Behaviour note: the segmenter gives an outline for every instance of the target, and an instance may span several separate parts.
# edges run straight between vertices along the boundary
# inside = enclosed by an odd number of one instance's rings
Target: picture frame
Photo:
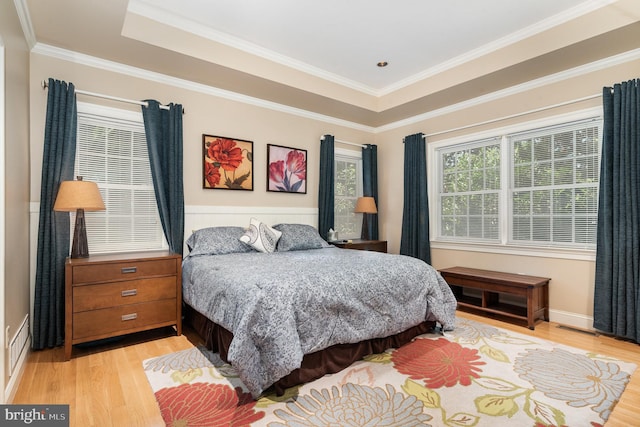
[[[202,138],[203,156],[203,189],[220,189],[253,191],[254,184],[253,175],[253,142],[235,138],[203,134]]]
[[[267,191],[272,192],[279,192],[303,194],[307,194],[307,150],[288,147],[272,144],[267,144]]]

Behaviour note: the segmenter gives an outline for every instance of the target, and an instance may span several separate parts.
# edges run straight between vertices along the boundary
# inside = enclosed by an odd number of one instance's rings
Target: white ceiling
[[[402,0],[326,0],[320,1],[302,0],[130,0],[128,9],[138,14],[284,64],[357,88],[373,91],[385,91],[419,79],[426,73],[475,57],[567,21],[611,2],[606,0]],[[383,69],[376,66],[379,61],[388,61],[389,65]]]

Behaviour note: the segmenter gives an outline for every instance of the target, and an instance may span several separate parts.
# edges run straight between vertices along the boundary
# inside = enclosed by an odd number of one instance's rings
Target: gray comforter
[[[188,256],[183,263],[183,300],[211,320],[232,332],[234,336],[227,357],[254,398],[276,381],[300,366],[303,355],[341,343],[352,343],[396,334],[426,320],[437,320],[445,330],[454,328],[456,302],[451,290],[436,270],[421,260],[405,256],[335,248],[269,253],[250,253],[204,256]]]

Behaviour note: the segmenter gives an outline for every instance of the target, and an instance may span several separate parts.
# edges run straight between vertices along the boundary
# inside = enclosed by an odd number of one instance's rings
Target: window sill
[[[432,249],[437,249],[461,251],[490,253],[534,257],[563,259],[589,261],[595,261],[595,250],[582,249],[569,249],[533,247],[510,245],[499,245],[483,244],[471,242],[457,242],[437,241],[433,240],[430,243]]]

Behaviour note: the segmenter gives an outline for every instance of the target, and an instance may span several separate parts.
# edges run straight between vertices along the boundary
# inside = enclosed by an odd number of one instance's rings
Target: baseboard
[[[16,393],[21,379],[23,375],[25,368],[27,359],[31,351],[31,337],[28,338],[27,346],[26,351],[23,351],[17,363],[13,373],[10,377],[6,387],[4,395],[5,397],[5,403],[12,403]]]
[[[569,326],[578,329],[588,331],[594,331],[593,324],[593,317],[570,312],[563,311],[559,310],[555,310],[549,309],[549,315],[550,321],[563,325]]]
[[[549,320],[558,324],[585,331],[596,331],[593,327],[593,319],[591,316],[587,316],[575,313],[551,309],[549,311]],[[500,301],[522,307],[526,307],[526,302],[520,297],[513,297],[509,295],[500,294]],[[465,295],[481,297],[481,291],[473,289],[464,289]]]

